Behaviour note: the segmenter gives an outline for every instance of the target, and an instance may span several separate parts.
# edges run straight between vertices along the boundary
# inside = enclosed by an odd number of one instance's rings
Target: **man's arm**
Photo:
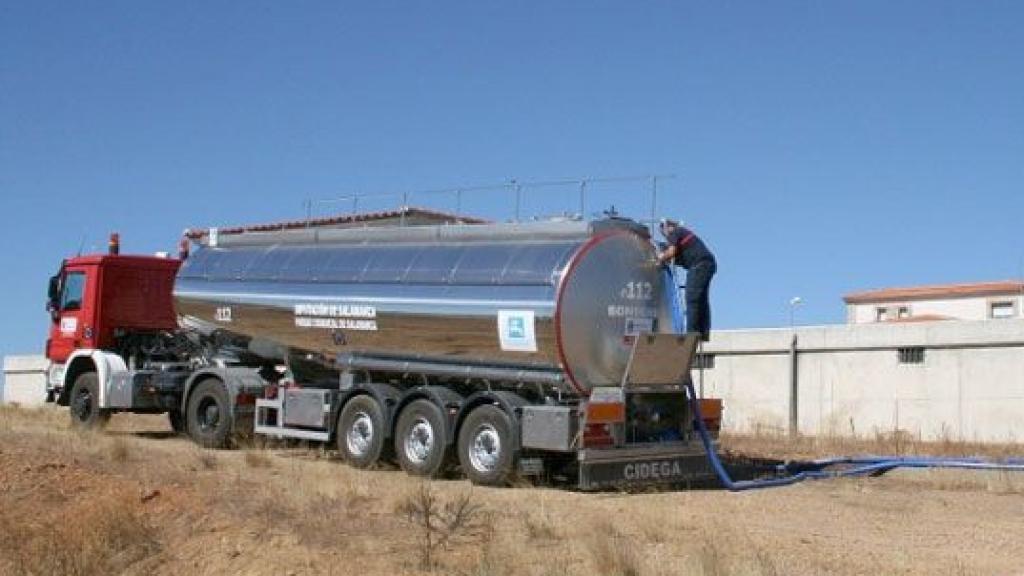
[[[658,264],[662,265],[670,261],[675,258],[678,254],[678,248],[675,244],[671,245],[657,256]]]

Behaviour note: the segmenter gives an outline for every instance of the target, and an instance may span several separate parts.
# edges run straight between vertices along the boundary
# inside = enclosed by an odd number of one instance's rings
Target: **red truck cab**
[[[45,355],[57,369],[57,376],[63,371],[59,369],[76,350],[87,349],[117,351],[121,339],[134,333],[173,330],[177,327],[172,295],[174,279],[181,260],[160,257],[110,254],[81,256],[65,260],[59,272],[50,279],[48,306],[52,319]],[[51,369],[51,384],[59,380]]]

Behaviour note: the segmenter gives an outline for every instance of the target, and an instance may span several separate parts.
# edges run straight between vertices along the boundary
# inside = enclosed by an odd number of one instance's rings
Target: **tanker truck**
[[[520,475],[565,480],[584,490],[627,485],[701,482],[711,477],[684,391],[697,345],[697,335],[679,333],[673,324],[679,289],[656,261],[648,228],[624,217],[593,220],[341,227],[311,225],[195,231],[177,259],[109,254],[67,259],[50,283],[51,335],[47,345],[53,401],[67,406],[76,427],[100,426],[115,412],[168,413],[171,425],[204,447],[227,447],[238,432],[319,442],[334,446],[349,465],[367,469],[391,461],[413,476],[437,477],[459,471],[476,485],[505,485]],[[715,420],[719,404],[710,400],[704,410]]]

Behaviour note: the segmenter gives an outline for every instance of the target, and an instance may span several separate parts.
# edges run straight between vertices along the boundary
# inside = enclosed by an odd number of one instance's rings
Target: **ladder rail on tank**
[[[465,197],[469,194],[505,191],[509,196],[511,205],[509,220],[513,222],[523,222],[523,207],[524,197],[527,192],[540,189],[563,188],[566,194],[574,194],[577,212],[568,216],[580,219],[586,218],[589,197],[594,185],[611,184],[647,183],[649,199],[649,218],[635,218],[641,223],[653,226],[658,220],[658,200],[659,186],[666,181],[675,180],[676,174],[653,174],[642,176],[626,176],[537,180],[524,180],[512,179],[500,184],[462,186],[432,189],[423,189],[401,192],[350,193],[328,198],[307,198],[303,203],[306,222],[314,222],[317,207],[328,205],[349,205],[352,213],[356,215],[367,200],[388,200],[396,202],[403,208],[408,208],[415,199],[426,197],[433,199],[444,197],[454,203],[454,214],[461,214]],[[399,225],[404,226],[406,222],[403,212]],[[430,204],[423,204],[428,208],[439,208]]]

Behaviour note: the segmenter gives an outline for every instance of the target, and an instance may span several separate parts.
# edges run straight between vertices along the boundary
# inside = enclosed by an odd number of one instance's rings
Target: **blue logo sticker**
[[[519,316],[513,316],[508,318],[508,323],[507,334],[510,339],[524,339],[526,338],[524,317]]]
[[[533,310],[499,310],[496,326],[501,349],[505,351],[530,352],[536,352],[537,348],[535,332],[535,316]]]

